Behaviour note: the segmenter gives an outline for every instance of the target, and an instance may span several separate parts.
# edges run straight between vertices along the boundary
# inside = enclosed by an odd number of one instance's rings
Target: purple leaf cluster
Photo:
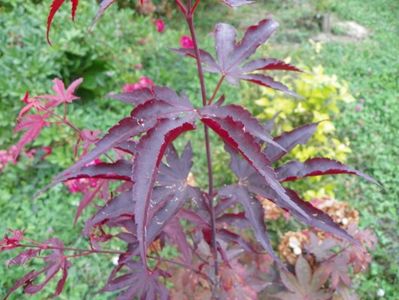
[[[239,279],[242,292],[252,299],[266,286],[253,272],[253,286],[244,280],[246,272],[240,269],[238,262],[240,255],[249,253],[255,257],[271,257],[283,269],[287,268],[274,252],[264,218],[264,209],[259,198],[266,198],[306,225],[329,233],[349,243],[358,243],[356,238],[334,222],[331,217],[310,203],[303,200],[299,194],[286,186],[286,182],[300,180],[313,176],[344,174],[357,175],[376,183],[371,177],[331,159],[316,157],[303,162],[291,161],[283,163],[279,161],[297,145],[307,143],[319,124],[308,124],[276,137],[271,136],[271,121],[264,125],[240,104],[224,104],[223,94],[213,103],[224,80],[234,85],[243,80],[295,96],[294,92],[264,72],[271,71],[301,71],[295,67],[279,60],[269,58],[251,59],[259,47],[266,43],[279,25],[272,19],[265,19],[247,29],[238,42],[236,29],[229,24],[217,24],[214,31],[216,57],[198,47],[193,24],[193,15],[199,1],[176,2],[190,29],[194,48],[174,49],[178,53],[194,58],[197,62],[198,74],[204,106],[195,108],[187,97],[167,87],[151,86],[108,96],[132,107],[130,115],[123,118],[91,146],[87,146],[77,162],[55,177],[47,189],[56,184],[73,180],[100,180],[83,198],[78,208],[76,220],[101,192],[104,201],[85,223],[83,234],[90,240],[90,249],[68,249],[56,238],[20,253],[9,265],[22,264],[38,256],[41,251],[53,251],[48,256],[42,257],[46,265],[42,270],[29,272],[12,287],[8,295],[21,286],[27,294],[38,293],[58,272],[62,273],[56,289],[55,296],[62,292],[70,264],[69,257],[64,254],[65,250],[77,251],[73,258],[95,253],[118,254],[118,260],[102,292],[119,292],[117,299],[169,299],[165,284],[171,275],[168,269],[172,266],[178,266],[193,274],[200,276],[203,284],[208,286],[213,296],[220,293],[226,300],[232,295],[232,283]],[[190,181],[191,169],[194,161],[192,147],[188,142],[180,155],[173,144],[175,140],[199,127],[205,127],[205,138],[209,175],[209,189],[205,192]],[[214,188],[208,130],[219,137],[230,156],[230,166],[237,179],[236,183]],[[318,273],[311,274],[305,261],[301,258],[296,265],[296,274],[282,273],[283,284],[295,295],[305,290],[315,292],[312,299],[328,299],[316,289],[323,285]],[[207,98],[202,68],[221,77],[212,97]],[[156,249],[168,244],[177,247],[181,256],[176,260],[168,260],[160,256]],[[121,250],[103,250],[103,244],[114,238],[125,244]],[[55,13],[65,1],[53,1],[48,24],[49,28]],[[114,1],[102,1],[97,19]],[[6,249],[30,246],[4,241]],[[227,4],[234,7],[251,2],[226,0]],[[35,283],[39,274],[45,274],[45,280],[39,284]],[[345,281],[339,272],[332,277]],[[78,1],[72,1],[74,16]],[[257,263],[255,270],[262,265]]]

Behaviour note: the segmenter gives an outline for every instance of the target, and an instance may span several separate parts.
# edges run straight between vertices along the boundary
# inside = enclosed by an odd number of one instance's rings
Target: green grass
[[[336,12],[341,18],[356,21],[372,30],[372,35],[368,40],[357,44],[340,45],[332,44],[327,46],[324,53],[324,65],[332,72],[349,81],[353,91],[358,99],[364,98],[365,102],[363,108],[360,112],[356,112],[354,105],[344,107],[343,114],[337,122],[341,134],[348,136],[352,142],[351,147],[353,151],[352,164],[364,170],[379,180],[385,186],[383,191],[359,181],[351,180],[341,194],[352,202],[354,206],[358,208],[362,216],[362,225],[367,226],[375,230],[379,239],[379,245],[373,256],[374,260],[369,273],[360,281],[360,289],[365,299],[375,299],[373,293],[380,288],[384,289],[386,293],[386,299],[395,299],[399,294],[399,229],[399,190],[398,186],[399,160],[399,60],[397,55],[399,48],[399,20],[397,16],[399,5],[397,1],[387,1],[341,1],[336,6]]]
[[[323,65],[328,72],[348,81],[356,99],[365,99],[362,111],[356,112],[354,103],[342,107],[343,112],[335,121],[339,134],[350,138],[353,152],[349,163],[378,179],[385,186],[383,191],[358,179],[345,177],[337,194],[340,199],[350,201],[362,214],[361,225],[376,230],[380,243],[373,256],[374,260],[369,271],[355,283],[364,299],[376,299],[375,292],[381,288],[385,290],[386,299],[396,299],[399,294],[399,251],[398,216],[399,130],[399,24],[397,16],[399,4],[396,0],[364,0],[332,1],[332,11],[339,19],[356,21],[370,29],[373,33],[367,40],[357,43],[327,43],[316,57],[307,40],[319,31],[311,19],[314,10],[307,1],[282,1],[272,0],[233,11],[218,5],[216,9],[200,9],[197,21],[202,42],[205,48],[213,50],[209,33],[216,21],[228,21],[241,28],[262,18],[268,13],[273,13],[281,23],[281,30],[273,37],[270,48],[271,56],[280,57],[291,56],[294,60]],[[77,32],[79,26],[85,29],[89,20],[80,17],[77,25],[72,25],[65,10],[53,28],[54,50],[48,50],[44,40],[45,6],[34,7],[20,0],[21,9],[11,19],[9,11],[0,17],[0,37],[4,43],[11,38],[7,31],[25,34],[28,47],[22,48],[15,47],[7,52],[0,48],[0,68],[14,71],[0,80],[0,123],[1,129],[0,148],[6,148],[11,142],[12,123],[18,108],[18,100],[26,89],[41,93],[48,92],[52,77],[64,75],[69,79],[79,75],[79,70],[86,70],[85,75],[92,79],[87,80],[86,93],[81,95],[83,100],[74,106],[75,118],[80,125],[95,128],[99,123],[102,129],[107,128],[123,114],[128,113],[128,108],[100,97],[111,90],[118,90],[123,82],[134,81],[141,75],[151,76],[158,84],[170,86],[179,91],[186,91],[196,104],[201,103],[194,65],[189,59],[182,60],[166,49],[178,46],[179,37],[188,32],[179,28],[181,23],[167,20],[167,30],[162,36],[153,31],[149,18],[134,15],[129,11],[112,8],[101,22],[93,35],[85,36],[84,30]],[[49,161],[38,164],[25,160],[16,166],[9,166],[0,178],[0,235],[8,228],[24,228],[32,238],[43,239],[57,235],[71,246],[85,246],[85,241],[78,235],[83,225],[71,226],[78,196],[66,194],[65,188],[58,186],[40,199],[33,201],[31,195],[50,180],[53,175],[71,162],[68,147],[59,146]],[[93,293],[100,288],[111,265],[111,257],[95,257],[88,260],[80,260],[70,270],[71,275],[62,299],[106,299]],[[224,86],[223,91],[229,101],[249,104],[253,110],[258,110],[253,104],[260,90],[246,86],[242,91]],[[193,140],[196,157],[194,170],[200,184],[206,183],[204,151],[200,132],[188,137]],[[24,269],[6,269],[3,264],[0,268],[0,297]],[[216,183],[222,183],[225,178],[225,157],[219,142],[213,149],[217,156]],[[67,133],[51,130],[44,134],[40,143],[49,144],[55,139],[62,143]],[[92,75],[97,65],[89,62],[94,61],[106,62],[112,74],[102,71],[98,82]],[[22,26],[20,14],[33,14],[31,29]],[[46,63],[30,65],[41,55],[47,55]],[[217,78],[207,74],[208,88],[215,85]],[[41,299],[52,292],[51,286],[34,299]],[[0,253],[1,263],[12,256],[8,253]],[[123,35],[114,38],[115,25]],[[148,37],[146,44],[140,46],[139,41],[144,36]],[[87,17],[90,9],[88,5],[82,9]],[[143,70],[135,70],[134,65],[143,64]],[[14,299],[23,299],[19,293]],[[41,45],[38,53],[35,45]],[[94,44],[97,39],[102,43]]]

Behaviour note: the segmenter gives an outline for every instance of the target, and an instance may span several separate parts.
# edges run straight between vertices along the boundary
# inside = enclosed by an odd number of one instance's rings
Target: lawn
[[[322,65],[328,74],[336,74],[339,79],[346,80],[356,101],[341,105],[341,113],[333,120],[339,136],[349,138],[352,152],[349,158],[349,164],[373,176],[384,185],[382,190],[356,178],[346,177],[338,179],[337,198],[348,201],[361,212],[361,227],[370,227],[377,233],[379,244],[369,271],[354,283],[363,299],[376,299],[377,290],[382,289],[385,293],[384,299],[396,299],[399,294],[399,198],[399,141],[398,137],[399,127],[399,2],[395,0],[364,0],[332,1],[330,9],[334,18],[345,21],[354,21],[369,29],[369,36],[363,40],[323,42],[320,52],[316,54],[309,40],[321,32],[313,19],[315,11],[310,1],[270,0],[233,11],[218,5],[216,9],[209,9],[210,1],[201,9],[198,21],[204,48],[211,49],[211,38],[209,34],[215,22],[226,21],[243,28],[249,22],[253,23],[271,12],[279,21],[282,26],[267,48],[272,57],[290,57],[295,62],[304,62],[308,65]],[[17,0],[12,6],[13,1],[0,1],[0,40],[5,47],[0,49],[0,68],[8,73],[0,79],[0,150],[13,143],[12,126],[25,90],[43,93],[49,91],[52,77],[59,76],[69,79],[82,75],[86,78],[81,102],[76,105],[74,118],[79,125],[92,128],[100,123],[103,131],[123,114],[127,114],[129,109],[101,97],[111,91],[119,90],[124,82],[133,82],[145,74],[161,85],[168,85],[179,91],[186,90],[191,99],[200,99],[195,82],[185,79],[193,77],[195,67],[165,49],[178,46],[180,36],[187,33],[178,27],[177,16],[166,19],[167,31],[161,35],[155,32],[150,18],[133,13],[130,9],[110,9],[93,33],[88,35],[85,29],[90,22],[89,16],[94,15],[94,8],[88,4],[81,7],[82,15],[74,26],[70,21],[66,10],[62,11],[53,29],[54,46],[49,49],[44,39],[46,5]],[[37,239],[58,236],[71,246],[85,246],[85,240],[79,236],[83,222],[73,226],[72,222],[79,197],[67,194],[64,186],[57,186],[40,199],[32,200],[31,195],[51,180],[55,173],[71,163],[70,144],[65,146],[65,140],[70,131],[49,130],[37,144],[56,144],[54,152],[47,161],[33,161],[25,159],[18,164],[8,166],[0,176],[0,236],[8,228],[25,228],[29,235]],[[61,299],[109,299],[95,294],[104,282],[103,272],[112,265],[112,257],[95,257],[77,262],[70,270],[71,276]],[[24,270],[8,269],[1,263],[0,272],[0,298]],[[261,94],[261,90],[245,88],[241,93],[242,99],[254,111],[258,111],[255,101]],[[206,181],[201,175],[205,167],[201,141],[194,143],[199,184]],[[226,87],[224,91],[228,100],[238,94],[238,89]],[[223,162],[221,143],[213,150]],[[220,170],[216,174],[216,181],[221,183],[225,176]],[[214,76],[207,76],[209,86],[216,84]],[[49,295],[55,285],[47,287],[42,295]],[[0,253],[1,262],[10,257],[8,253]],[[23,299],[21,294],[12,299]],[[339,30],[333,27],[333,32],[339,34]],[[32,299],[43,299],[43,296],[37,296]]]

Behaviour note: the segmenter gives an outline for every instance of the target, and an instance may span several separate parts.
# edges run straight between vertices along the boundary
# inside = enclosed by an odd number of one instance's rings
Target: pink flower
[[[153,81],[149,78],[144,76],[142,76],[137,83],[133,83],[125,84],[123,87],[123,92],[125,93],[129,93],[142,88],[153,88],[155,85]]]
[[[149,78],[144,76],[142,76],[139,81],[139,84],[143,87],[152,87],[154,86],[154,82]]]
[[[192,40],[189,36],[184,35],[184,36],[181,37],[180,41],[180,45],[181,47],[186,49],[190,49],[194,48],[194,44]]]
[[[59,105],[63,103],[70,103],[75,100],[80,98],[75,95],[74,94],[75,91],[82,82],[84,78],[80,78],[72,82],[70,86],[66,89],[64,83],[59,79],[57,78],[53,80],[54,86],[53,84],[53,89],[55,93],[55,95],[49,95],[37,96],[40,98],[45,99],[50,101],[47,105],[47,107],[54,107]]]
[[[154,22],[157,32],[161,33],[164,32],[165,28],[165,24],[163,20],[162,19],[158,19]]]
[[[122,89],[124,93],[130,93],[140,88],[140,85],[136,83],[132,84],[125,84]]]

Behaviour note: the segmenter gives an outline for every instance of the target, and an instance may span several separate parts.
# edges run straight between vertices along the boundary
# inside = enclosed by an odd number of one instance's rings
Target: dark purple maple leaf
[[[140,253],[144,263],[146,266],[147,231],[146,229],[151,198],[154,185],[160,163],[168,145],[182,133],[194,129],[194,125],[195,115],[189,115],[179,119],[172,120],[168,119],[159,120],[156,126],[148,132],[145,136],[141,138],[137,146],[137,154],[134,159],[132,174],[133,185],[132,192],[132,197],[136,202],[135,211],[135,215],[137,227],[137,234],[140,245]]]
[[[24,293],[29,294],[35,294],[39,292],[61,271],[61,278],[57,283],[55,291],[53,295],[55,297],[61,293],[64,287],[68,274],[68,270],[70,266],[70,263],[65,255],[63,250],[64,246],[62,242],[59,239],[53,238],[43,243],[43,245],[57,247],[57,249],[52,249],[50,254],[44,257],[45,267],[37,271],[32,271],[28,273],[15,283],[13,287],[10,289],[5,298],[6,299],[16,290],[20,287],[24,287]],[[39,253],[34,250],[29,253],[25,251],[12,260],[10,264],[21,264],[34,257]],[[34,281],[42,274],[46,274],[41,283],[35,285]]]
[[[327,261],[319,267],[322,268],[324,276],[331,277],[331,285],[334,289],[337,288],[340,283],[344,284],[346,286],[351,286],[351,280],[349,276],[349,270],[348,266],[349,264],[349,260],[347,256],[343,255],[339,255],[333,259]]]
[[[202,196],[199,189],[188,184],[188,176],[192,166],[192,149],[190,144],[188,143],[179,157],[175,148],[171,144],[166,151],[166,163],[161,163],[154,188],[152,200],[153,205],[149,210],[149,222],[147,231],[148,235],[147,246],[164,230],[166,234],[170,236],[175,235],[173,238],[177,243],[185,258],[188,259],[188,251],[187,244],[181,235],[182,229],[179,223],[176,223],[178,213],[182,208],[186,201],[193,200],[197,204]]]
[[[280,82],[276,81],[271,77],[258,72],[275,70],[300,72],[299,69],[284,62],[276,59],[257,59],[247,62],[248,59],[255,53],[258,48],[268,40],[278,27],[278,23],[271,19],[263,19],[256,25],[248,27],[241,41],[236,41],[236,30],[232,25],[221,23],[217,24],[214,31],[217,62],[209,53],[204,50],[200,49],[200,57],[201,61],[204,65],[206,71],[214,73],[218,73],[225,77],[227,81],[233,84],[237,84],[241,80],[249,81],[259,85],[278,90],[293,96],[298,96],[293,92]],[[174,49],[174,51],[182,55],[197,58],[193,49]]]
[[[278,193],[272,189],[247,161],[240,159],[237,154],[227,148],[229,150],[231,157],[231,168],[238,178],[240,187],[245,189],[252,194],[258,195],[274,202],[280,207],[286,210],[299,220],[304,223],[310,226],[314,226],[351,241],[354,241],[352,237],[348,234],[325,213],[318,209],[308,202],[301,199],[295,191],[284,188],[286,195],[290,200],[282,199]]]
[[[157,299],[164,300],[168,300],[168,291],[159,281],[159,277],[168,277],[168,274],[158,269],[149,273],[146,266],[138,262],[128,262],[123,265],[116,268],[116,271],[113,271],[102,291],[109,292],[123,290],[116,299],[119,300],[130,300],[136,298],[146,300],[152,300]],[[127,272],[117,277],[118,272],[123,268],[121,267],[127,267]]]
[[[276,174],[265,155],[261,151],[260,145],[253,136],[248,133],[244,128],[244,125],[240,122],[236,121],[229,116],[225,118],[219,118],[206,116],[201,119],[204,123],[214,130],[224,141],[229,146],[236,151],[238,151],[244,158],[256,171],[261,177],[261,181],[264,185],[266,182],[268,187],[283,199],[283,202],[288,204],[303,215],[307,219],[308,217],[301,207],[291,200],[286,193],[285,189],[281,186],[276,177]]]
[[[151,205],[148,210],[147,238],[146,245],[148,246],[164,230],[167,235],[172,236],[175,229],[177,234],[180,234],[180,239],[176,236],[179,247],[184,247],[184,241],[182,240],[181,231],[177,223],[173,223],[174,217],[188,199],[192,199],[198,202],[201,194],[198,188],[192,187],[186,182],[192,165],[192,150],[189,143],[184,150],[180,157],[173,146],[169,146],[166,151],[166,161],[161,163],[159,167],[159,171],[156,176],[156,180],[151,195]],[[88,235],[91,229],[106,224],[112,226],[113,222],[127,217],[136,219],[135,214],[136,199],[131,197],[132,191],[130,190],[120,194],[98,210],[96,214],[91,219],[86,222],[85,230],[85,234]],[[188,254],[188,248],[182,248],[182,253]],[[137,247],[133,250],[132,255],[136,253]],[[131,242],[137,242],[136,237]],[[133,231],[136,236],[136,227]]]
[[[226,197],[234,199],[234,201],[243,205],[245,213],[246,218],[251,225],[254,232],[255,236],[258,241],[263,247],[275,260],[281,264],[271,245],[267,234],[265,222],[264,217],[264,211],[262,206],[259,201],[251,196],[247,189],[243,188],[238,185],[233,186],[228,186],[220,190],[218,194],[221,197]]]
[[[333,248],[334,248],[340,244],[334,239],[329,238],[321,241],[320,240],[313,232],[311,232],[310,237],[310,241],[309,243],[305,245],[305,248],[308,253],[310,253],[315,256],[317,262],[321,262],[325,260],[331,256],[333,252]]]
[[[278,299],[285,300],[326,300],[331,299],[332,295],[327,291],[322,288],[324,284],[328,278],[320,267],[313,272],[308,262],[301,255],[297,260],[295,267],[295,275],[291,273],[287,272],[281,272],[281,278],[284,285],[288,290],[287,292],[282,292],[276,295]]]
[[[126,102],[136,105],[130,116],[123,119],[109,130],[107,134],[96,143],[94,149],[84,155],[73,165],[55,177],[52,183],[42,190],[45,190],[60,182],[64,181],[71,174],[75,173],[108,151],[113,148],[119,149],[125,144],[129,142],[131,138],[137,136],[146,132],[157,124],[157,120],[170,118],[174,119],[182,114],[193,112],[194,108],[185,96],[179,97],[173,90],[162,87],[154,87],[154,91],[150,91],[146,88],[130,93],[126,93],[126,97],[133,100]]]

